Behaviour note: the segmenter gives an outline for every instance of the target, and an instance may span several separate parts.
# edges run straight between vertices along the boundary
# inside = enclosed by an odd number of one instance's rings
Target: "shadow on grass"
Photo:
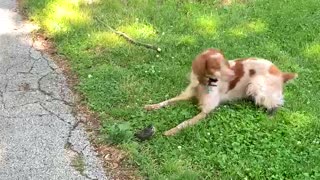
[[[89,4],[80,2],[69,12],[60,11],[59,15],[69,17],[55,18],[57,11],[51,6],[45,7],[41,1],[34,14],[36,21],[47,20],[55,23],[48,23],[52,28],[42,24],[50,33],[52,29],[58,33],[51,33],[61,53],[67,55],[81,80],[79,88],[86,96],[89,105],[95,110],[106,115],[100,119],[107,123],[110,117],[119,121],[128,121],[134,127],[143,127],[153,122],[161,132],[196,114],[198,109],[189,103],[184,103],[148,114],[141,108],[144,104],[169,98],[179,93],[187,84],[186,74],[190,71],[191,61],[199,52],[208,47],[221,48],[229,59],[252,56],[262,57],[274,61],[281,69],[299,73],[300,78],[285,88],[286,104],[274,120],[268,120],[262,110],[242,101],[230,105],[222,106],[205,121],[194,127],[186,130],[176,137],[168,139],[159,135],[149,142],[139,145],[133,142],[124,145],[135,157],[135,162],[140,165],[142,173],[155,179],[172,177],[173,178],[188,176],[187,170],[192,175],[209,179],[213,177],[258,178],[268,177],[279,178],[300,178],[306,175],[315,176],[320,172],[313,160],[318,152],[317,135],[319,126],[317,122],[319,101],[313,97],[320,96],[315,84],[319,78],[317,58],[318,54],[317,36],[320,32],[316,0],[308,0],[303,4],[299,1],[253,1],[247,4],[235,3],[227,7],[219,7],[197,2],[153,1],[116,1],[110,0]],[[111,26],[139,40],[158,45],[164,51],[158,56],[152,51],[133,46],[106,29],[104,25],[92,18],[98,17]],[[70,17],[76,9],[78,13],[84,13],[85,22]],[[44,1],[59,4],[60,0]],[[57,22],[60,29],[54,29]],[[180,158],[182,162],[173,163]],[[69,5],[63,3],[60,5],[69,7]]]

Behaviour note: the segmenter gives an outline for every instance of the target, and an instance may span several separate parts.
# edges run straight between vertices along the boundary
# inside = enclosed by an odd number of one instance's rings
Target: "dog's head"
[[[198,76],[198,79],[201,84],[207,84],[209,78],[216,78],[223,81],[232,81],[235,75],[234,71],[230,68],[230,66],[228,62],[221,51],[217,49],[208,49],[196,57],[192,64],[192,69],[194,73]]]

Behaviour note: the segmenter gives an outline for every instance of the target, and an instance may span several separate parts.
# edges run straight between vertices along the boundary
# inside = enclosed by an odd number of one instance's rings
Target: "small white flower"
[[[161,55],[156,55],[157,58],[161,57],[159,56]]]
[[[88,78],[92,78],[93,77],[90,73],[88,76]]]
[[[208,132],[207,135],[210,135],[210,132]]]
[[[166,32],[162,32],[162,35],[166,34],[164,33]]]
[[[160,52],[161,52],[161,48],[157,48],[157,51]]]
[[[174,59],[174,57],[171,58]]]
[[[179,151],[182,147],[180,146],[178,146]]]
[[[297,144],[300,145],[301,143],[301,141],[297,141]]]

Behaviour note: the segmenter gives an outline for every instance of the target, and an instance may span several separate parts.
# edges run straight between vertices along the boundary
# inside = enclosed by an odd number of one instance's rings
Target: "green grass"
[[[91,1],[79,0],[66,1],[60,0],[26,0],[25,5],[29,15],[56,44],[59,52],[69,59],[73,70],[78,74],[80,81],[77,89],[83,93],[90,108],[99,113],[102,122],[101,135],[107,139],[116,138],[122,148],[131,153],[131,162],[138,166],[142,176],[152,179],[305,179],[320,179],[320,125],[319,121],[320,99],[320,9],[320,0],[251,0],[233,3],[228,6],[222,6],[218,1],[204,0],[175,1],[171,0],[95,0]],[[196,105],[186,102],[154,112],[145,112],[142,108],[144,104],[160,101],[178,94],[188,84],[187,75],[190,70],[191,61],[199,52],[209,47],[217,47],[224,51],[228,59],[253,56],[262,57],[271,60],[284,71],[299,73],[299,78],[285,87],[285,105],[272,120],[268,119],[264,111],[248,102],[241,101],[221,106],[205,120],[193,127],[185,130],[175,137],[166,138],[160,133],[197,114]],[[108,30],[105,23],[123,32],[142,42],[155,44],[163,50],[159,55],[154,51],[132,45]],[[139,129],[151,123],[158,129],[156,137],[147,142],[139,143],[128,137],[132,130]],[[113,130],[111,138],[108,131],[124,123],[130,132],[120,132],[121,136],[126,137],[124,141],[117,139]],[[96,18],[105,22],[101,24]]]

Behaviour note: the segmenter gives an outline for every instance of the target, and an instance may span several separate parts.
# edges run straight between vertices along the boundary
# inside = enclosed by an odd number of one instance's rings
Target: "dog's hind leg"
[[[272,116],[273,115],[275,114],[278,108],[278,107],[282,106],[284,102],[283,98],[282,89],[282,82],[277,83],[277,81],[268,82],[267,80],[262,77],[257,77],[248,85],[247,92],[246,92],[248,96],[253,98],[255,102],[256,105],[260,105],[265,107],[267,109],[268,115]]]

